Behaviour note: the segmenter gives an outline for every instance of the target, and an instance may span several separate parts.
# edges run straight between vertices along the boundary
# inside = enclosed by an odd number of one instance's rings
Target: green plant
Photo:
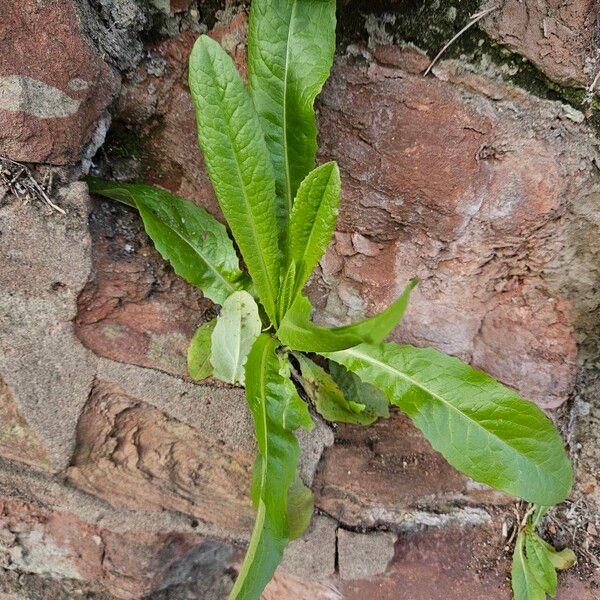
[[[516,600],[546,600],[546,595],[555,596],[557,589],[557,576],[556,571],[567,569],[576,563],[576,557],[572,550],[566,548],[558,552],[536,533],[536,528],[547,511],[546,507],[533,505],[527,512],[520,527],[516,538],[511,575],[513,592]]]
[[[360,322],[327,330],[311,322],[311,304],[301,291],[328,244],[335,228],[340,194],[340,173],[334,161],[315,167],[317,133],[313,103],[329,73],[333,58],[335,37],[335,0],[252,0],[248,49],[249,87],[248,91],[229,56],[211,37],[200,36],[190,56],[189,83],[196,109],[199,138],[206,164],[224,216],[248,271],[243,272],[233,243],[225,227],[203,209],[168,192],[143,185],[124,185],[89,179],[90,191],[125,202],[138,209],[150,238],[176,271],[222,308],[218,318],[198,328],[189,348],[189,372],[196,381],[212,375],[232,384],[245,385],[248,404],[254,419],[258,448],[251,493],[258,514],[247,554],[231,595],[231,599],[257,599],[274,572],[290,539],[300,536],[309,523],[313,508],[312,493],[296,475],[299,447],[294,431],[314,427],[308,403],[327,420],[363,424],[387,417],[390,402],[407,414],[430,442],[455,467],[476,480],[546,507],[563,500],[571,489],[572,471],[559,437],[550,420],[535,406],[482,372],[435,350],[383,342],[403,315],[416,280],[411,281],[395,303],[380,314]],[[321,365],[313,360],[317,354],[323,358]]]

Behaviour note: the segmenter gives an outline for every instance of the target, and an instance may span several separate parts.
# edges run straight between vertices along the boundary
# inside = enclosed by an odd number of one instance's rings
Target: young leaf
[[[200,381],[212,375],[213,371],[212,365],[210,360],[211,356],[211,337],[217,321],[217,318],[212,320],[199,326],[194,335],[189,345],[187,354],[188,370],[190,376],[193,380]]]
[[[291,535],[288,513],[288,491],[296,477],[296,468],[299,455],[299,447],[293,431],[299,427],[309,428],[312,423],[307,407],[298,396],[293,384],[287,376],[289,372],[285,359],[277,354],[278,341],[263,332],[256,340],[249,354],[246,369],[246,396],[254,420],[259,456],[254,470],[253,495],[257,505],[257,517],[246,556],[230,596],[230,600],[257,600],[280,562]]]
[[[244,291],[239,291],[231,295],[223,304],[211,337],[212,344],[211,361],[214,376],[227,383],[244,385],[244,367],[250,350],[254,342],[261,332],[262,325],[257,306],[251,295]]]
[[[224,215],[236,240],[262,303],[271,321],[277,324],[276,303],[279,291],[280,259],[275,214],[275,183],[273,170],[257,113],[231,58],[216,42],[203,35],[196,41],[190,57],[189,70],[190,89],[195,103],[199,138],[208,171]]]
[[[329,74],[335,46],[335,0],[253,0],[251,5],[248,46],[248,66],[250,91],[261,120],[277,179],[278,219],[284,231],[300,181],[314,168],[317,145],[317,131],[313,107],[313,103]]]
[[[365,405],[355,402],[349,402],[344,396],[340,389],[327,372],[311,360],[299,353],[294,353],[295,357],[298,361],[301,369],[302,385],[314,404],[315,408],[324,419],[331,422],[337,422],[368,425],[375,420],[368,414],[364,414]]]
[[[351,403],[360,403],[365,407],[361,415],[369,424],[375,421],[379,418],[389,418],[389,404],[387,399],[381,391],[370,384],[364,382],[354,373],[348,370],[344,366],[329,360],[329,371],[332,378],[337,384],[345,397]]]
[[[167,191],[142,184],[124,184],[108,182],[93,178],[86,178],[91,193],[111,198],[137,208],[143,220],[146,231],[163,257],[171,263],[176,273],[203,291],[204,295],[215,303],[222,304],[229,295],[245,286],[237,255],[225,227],[204,209]]]
[[[349,325],[328,329],[317,326],[311,322],[310,317],[312,307],[308,299],[299,293],[282,321],[278,330],[278,336],[280,340],[294,350],[309,352],[330,352],[351,347],[363,342],[374,343],[380,343],[392,331],[402,317],[407,307],[411,291],[418,283],[418,279],[412,279],[407,285],[399,298],[389,307],[380,313],[369,318]]]
[[[515,547],[511,572],[512,587],[515,600],[546,600],[546,594],[543,589],[539,586],[531,570],[525,554],[525,533],[522,532],[518,535]]]
[[[552,423],[536,405],[523,399],[484,373],[473,369],[459,360],[432,350],[388,343],[377,345],[362,344],[356,347],[324,355],[354,372],[364,381],[378,387],[391,402],[409,415],[434,448],[443,454],[449,463],[473,479],[539,504],[550,505],[562,501],[568,494],[572,484],[572,470],[561,441]]]
[[[295,292],[300,291],[311,274],[329,243],[334,230],[337,218],[341,186],[339,169],[335,161],[320,166],[306,176],[299,187],[294,205],[291,211],[289,233],[289,256],[297,265]]]
[[[285,345],[294,350],[311,352],[322,351],[333,351],[345,349],[358,344],[362,341],[357,335],[340,333],[333,330],[320,327],[312,323],[310,316],[312,308],[309,300],[303,294],[298,294],[293,303],[286,313],[277,330],[277,336]]]
[[[577,558],[574,552],[569,548],[565,548],[560,551],[555,550],[552,546],[543,540],[540,539],[554,568],[558,570],[564,570],[571,567],[577,563]]]
[[[314,496],[311,490],[303,483],[298,475],[289,488],[287,497],[288,523],[291,540],[299,539],[310,524],[314,510]]]
[[[548,553],[541,540],[532,529],[527,529],[525,537],[526,552],[530,570],[540,587],[548,594],[552,596],[556,595],[557,585],[557,577],[555,569],[549,557]]]

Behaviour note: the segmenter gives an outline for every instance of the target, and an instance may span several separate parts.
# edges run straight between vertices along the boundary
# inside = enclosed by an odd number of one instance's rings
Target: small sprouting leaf
[[[328,352],[345,349],[359,344],[363,342],[374,343],[379,343],[392,331],[403,315],[407,307],[411,291],[418,284],[418,279],[413,279],[408,284],[399,298],[389,307],[380,313],[369,318],[349,325],[328,329],[317,326],[311,322],[310,317],[312,308],[309,300],[301,294],[297,295],[292,305],[282,321],[278,330],[278,336],[282,342],[294,350],[308,352]]]
[[[329,370],[332,378],[337,384],[346,398],[351,403],[360,403],[364,408],[362,412],[362,416],[366,424],[370,424],[379,418],[389,418],[389,402],[383,393],[371,384],[365,383],[354,373],[348,370],[344,366],[329,360]]]
[[[195,43],[189,62],[189,83],[196,110],[199,139],[209,174],[222,210],[239,247],[266,313],[273,323],[277,323],[276,305],[280,281],[280,256],[276,218],[275,181],[273,169],[258,116],[251,99],[231,58],[214,40],[202,34]]]
[[[443,455],[454,467],[476,480],[533,502],[548,506],[562,501],[569,493],[572,483],[572,469],[559,436],[552,423],[536,405],[523,399],[483,372],[475,370],[460,361],[429,348],[418,348],[387,343],[378,345],[365,344],[333,353],[322,353],[328,358],[339,363],[382,391],[389,401],[408,414],[433,447]]]
[[[278,338],[286,345],[293,350],[312,352],[341,350],[358,344],[362,341],[357,335],[340,333],[335,330],[320,327],[312,323],[310,316],[312,308],[309,300],[303,294],[298,294],[282,320],[277,331]]]
[[[577,558],[574,552],[569,548],[565,548],[560,551],[555,550],[552,546],[543,540],[541,541],[547,552],[549,558],[555,569],[560,570],[565,570],[570,568],[577,563]]]
[[[328,76],[332,64],[335,45],[336,4],[334,0],[253,0],[251,5],[248,46],[248,75],[250,92],[260,117],[277,179],[277,214],[283,234],[299,184],[314,167],[317,144],[317,131],[313,106],[314,100]]]
[[[231,295],[223,304],[211,337],[212,344],[211,359],[214,377],[231,384],[244,384],[244,368],[250,349],[261,331],[262,325],[256,303],[250,294],[244,291],[239,291]]]
[[[288,515],[288,490],[296,478],[296,470],[299,454],[299,446],[293,431],[299,427],[307,427],[308,410],[300,408],[302,403],[293,384],[287,376],[288,371],[287,358],[277,353],[278,341],[264,332],[256,340],[249,354],[246,366],[246,396],[253,417],[259,454],[253,473],[253,499],[257,507],[257,517],[245,559],[230,596],[230,600],[257,600],[281,561],[284,550],[291,538],[290,523]],[[296,532],[300,525],[296,524]]]
[[[526,540],[525,543],[527,558],[530,570],[540,587],[549,595],[554,596],[557,588],[557,577],[555,568],[542,541],[532,529],[528,528],[525,535]]]
[[[525,533],[522,532],[518,535],[515,547],[511,572],[512,588],[515,600],[546,600],[546,593],[539,585],[530,568],[525,553]]]
[[[211,337],[217,321],[216,318],[199,326],[194,335],[188,348],[187,358],[189,375],[193,380],[200,381],[212,375],[213,370],[211,362]]]
[[[310,524],[314,510],[314,496],[310,488],[307,487],[297,475],[293,483],[289,486],[287,500],[288,522],[291,540],[299,539]]]
[[[307,281],[328,245],[334,230],[337,218],[341,186],[339,168],[335,162],[330,162],[320,166],[308,174],[300,185],[290,216],[289,237],[289,256],[297,265],[295,292],[299,292]]]
[[[324,419],[331,422],[336,422],[368,425],[376,419],[365,413],[365,405],[357,402],[349,402],[331,376],[313,361],[301,354],[295,353],[294,355],[300,366],[303,387],[314,404],[315,408]]]
[[[204,295],[215,303],[222,304],[229,295],[245,286],[237,255],[225,227],[204,209],[167,191],[143,184],[125,184],[108,182],[93,178],[87,178],[90,192],[111,198],[137,208],[143,220],[146,231],[163,257],[171,263],[176,273],[203,291]]]

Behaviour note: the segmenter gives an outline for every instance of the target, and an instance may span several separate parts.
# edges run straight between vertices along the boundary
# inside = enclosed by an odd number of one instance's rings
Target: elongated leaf
[[[294,350],[309,352],[328,352],[345,349],[357,345],[362,342],[379,343],[393,330],[403,315],[407,307],[411,291],[418,283],[418,279],[413,279],[408,284],[399,298],[389,307],[377,315],[350,325],[328,329],[320,327],[312,323],[310,316],[312,308],[308,299],[301,294],[297,295],[292,305],[281,322],[278,332],[278,336],[280,340]]]
[[[349,402],[331,376],[310,359],[299,353],[294,354],[300,366],[303,387],[313,403],[317,411],[325,419],[332,422],[337,422],[368,425],[376,419],[364,414],[365,405],[355,402]]]
[[[176,273],[203,291],[204,296],[221,305],[229,295],[245,286],[243,275],[239,268],[239,262],[231,240],[224,226],[204,209],[167,191],[143,184],[122,184],[87,178],[90,192],[114,199],[137,208],[143,220],[146,231],[163,257],[171,263]]]
[[[275,214],[275,178],[257,113],[231,58],[217,43],[206,36],[201,36],[197,41],[190,56],[189,75],[190,89],[195,103],[199,138],[209,174],[223,212],[236,240],[260,298],[270,319],[276,324],[276,301],[279,289],[280,259]]]
[[[252,96],[261,120],[277,179],[278,215],[281,226],[284,231],[300,181],[314,168],[317,145],[317,131],[313,107],[314,100],[328,77],[332,62],[335,45],[335,0],[253,0],[251,7],[248,44],[249,84]]]
[[[312,352],[341,350],[358,344],[362,341],[358,336],[351,333],[338,333],[334,330],[320,327],[312,323],[310,316],[312,308],[309,300],[299,293],[281,322],[277,331],[277,336],[285,345],[294,350]]]
[[[364,408],[361,415],[365,420],[365,424],[369,424],[375,421],[379,418],[389,418],[389,404],[387,399],[383,393],[378,389],[370,384],[363,382],[358,376],[337,363],[329,360],[329,370],[332,378],[339,387],[346,399],[351,403],[360,403]]]
[[[211,336],[211,362],[213,369],[213,375],[224,382],[244,385],[244,367],[251,348],[261,331],[262,325],[257,306],[251,295],[244,291],[234,292],[224,303]]]
[[[286,360],[277,354],[277,341],[267,334],[261,334],[252,348],[246,366],[246,396],[254,420],[259,456],[254,471],[253,494],[258,505],[257,518],[245,559],[230,596],[230,600],[257,600],[283,557],[283,552],[291,537],[287,506],[289,489],[296,477],[296,470],[300,447],[292,431],[299,427],[310,428],[312,424],[306,405],[298,396],[290,379]]]
[[[356,335],[364,342],[376,344],[381,343],[391,333],[403,316],[408,306],[410,294],[419,282],[418,278],[413,278],[408,283],[402,293],[395,302],[383,311],[369,318],[349,325],[336,328],[333,330],[339,333]]]
[[[552,596],[556,595],[557,585],[557,577],[555,569],[541,540],[533,530],[527,529],[525,539],[525,543],[528,563],[531,571],[539,586],[548,594]]]
[[[538,584],[532,573],[525,554],[525,533],[522,532],[518,535],[515,547],[511,572],[512,587],[515,600],[546,600],[546,594]]]
[[[310,524],[314,510],[314,496],[310,488],[305,485],[299,477],[296,478],[289,488],[287,498],[288,522],[291,540],[300,538]]]
[[[211,339],[217,320],[212,318],[212,320],[199,326],[194,335],[188,348],[187,358],[188,366],[188,371],[191,378],[197,381],[203,380],[212,375],[213,369],[210,359],[211,357]]]
[[[290,217],[289,240],[289,258],[296,263],[297,269],[295,291],[300,291],[321,258],[331,239],[337,219],[341,186],[339,169],[336,163],[330,162],[319,167],[307,175],[300,185]]]
[[[364,381],[378,387],[391,402],[409,415],[434,448],[459,470],[476,480],[542,505],[551,505],[562,501],[568,494],[572,484],[572,470],[559,436],[551,422],[536,405],[523,399],[484,373],[471,368],[457,359],[442,354],[432,349],[423,349],[389,343],[377,345],[363,344],[357,347],[324,355],[354,372]]]

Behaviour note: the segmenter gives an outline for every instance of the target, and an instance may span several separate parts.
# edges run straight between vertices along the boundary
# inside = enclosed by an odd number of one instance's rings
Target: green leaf
[[[543,540],[541,540],[542,543],[554,568],[558,570],[564,570],[570,568],[577,563],[577,558],[574,552],[569,548],[565,548],[560,551],[555,550],[552,546]]]
[[[291,540],[297,539],[301,537],[310,524],[314,510],[314,496],[310,488],[308,488],[298,476],[288,489],[287,503],[288,515],[288,523]]]
[[[512,587],[515,600],[546,600],[546,593],[538,584],[530,569],[525,553],[525,534],[522,532],[518,535],[515,547],[511,572]]]
[[[396,301],[383,311],[367,319],[345,326],[335,328],[334,331],[345,334],[351,334],[360,337],[363,342],[377,344],[382,342],[391,333],[403,316],[408,306],[410,294],[419,282],[419,278],[413,278],[408,283],[402,293],[396,300]]]
[[[253,495],[257,504],[257,517],[245,559],[230,596],[230,600],[257,600],[280,562],[291,535],[288,513],[288,491],[296,477],[296,470],[299,454],[299,445],[292,431],[300,427],[308,428],[312,422],[306,406],[298,396],[294,386],[288,376],[287,359],[277,354],[278,341],[263,332],[256,340],[250,352],[246,367],[246,396],[254,420],[259,456],[254,470]]]
[[[171,263],[176,273],[203,291],[204,295],[215,303],[222,304],[229,295],[245,286],[237,255],[225,227],[204,209],[167,191],[143,184],[122,184],[87,178],[90,192],[117,200],[138,209],[143,220],[146,231],[163,257]]]
[[[391,402],[409,415],[434,448],[443,454],[450,464],[472,478],[535,503],[550,505],[560,502],[567,496],[572,484],[572,470],[561,440],[552,423],[536,405],[523,399],[484,373],[473,369],[459,360],[432,350],[388,343],[377,345],[363,344],[357,347],[323,355],[354,372],[364,381],[378,387]]]
[[[317,168],[306,176],[300,185],[290,217],[289,240],[289,258],[296,262],[297,268],[295,291],[300,291],[313,271],[328,245],[334,230],[337,218],[341,186],[339,168],[335,162],[329,162]]]
[[[223,304],[211,337],[212,344],[211,361],[214,377],[228,383],[244,385],[244,367],[250,350],[254,342],[261,332],[262,325],[256,303],[250,294],[244,291],[238,291],[231,295]]]
[[[276,303],[279,291],[280,257],[275,210],[275,182],[273,170],[258,116],[236,68],[228,54],[214,41],[203,35],[195,43],[189,62],[189,83],[196,110],[199,139],[209,174],[222,210],[236,240],[262,303],[271,321],[277,324]]]
[[[278,336],[280,340],[294,350],[309,352],[328,352],[346,349],[364,342],[379,343],[393,330],[403,315],[407,307],[411,291],[419,283],[417,278],[410,281],[399,298],[389,307],[377,315],[353,324],[329,329],[320,327],[311,322],[310,317],[312,307],[309,300],[301,294],[297,295],[292,305],[281,322],[278,332]]]
[[[294,357],[298,360],[301,370],[302,386],[311,399],[317,411],[326,421],[368,425],[376,419],[365,413],[365,405],[355,402],[349,402],[331,376],[313,361],[301,354],[295,352]]]
[[[212,365],[210,360],[211,356],[211,337],[217,321],[217,318],[212,320],[198,327],[192,339],[188,348],[187,358],[189,375],[193,380],[200,381],[212,375],[213,371]]]
[[[541,540],[533,530],[530,528],[526,530],[525,542],[526,546],[527,560],[529,564],[530,570],[540,587],[548,594],[552,596],[556,595],[557,585],[557,575],[548,553]]]
[[[329,368],[330,374],[350,403],[360,403],[364,408],[362,416],[365,420],[365,424],[369,424],[375,421],[379,418],[389,418],[389,404],[387,399],[381,391],[372,385],[364,382],[354,373],[348,370],[344,366],[329,360]]]
[[[320,327],[312,323],[310,316],[312,308],[309,300],[303,294],[298,294],[293,303],[286,313],[277,330],[277,336],[285,345],[294,350],[310,352],[323,351],[332,351],[341,350],[358,344],[362,341],[357,335],[340,333],[335,330]]]
[[[248,71],[250,91],[261,120],[277,180],[278,219],[284,232],[299,183],[314,168],[317,145],[317,132],[313,103],[329,74],[335,47],[335,0],[253,0],[251,5],[248,46]]]
[[[289,265],[281,285],[279,301],[278,302],[278,306],[280,321],[282,320],[289,307],[292,303],[294,299],[294,293],[296,277],[296,263],[292,260]]]

